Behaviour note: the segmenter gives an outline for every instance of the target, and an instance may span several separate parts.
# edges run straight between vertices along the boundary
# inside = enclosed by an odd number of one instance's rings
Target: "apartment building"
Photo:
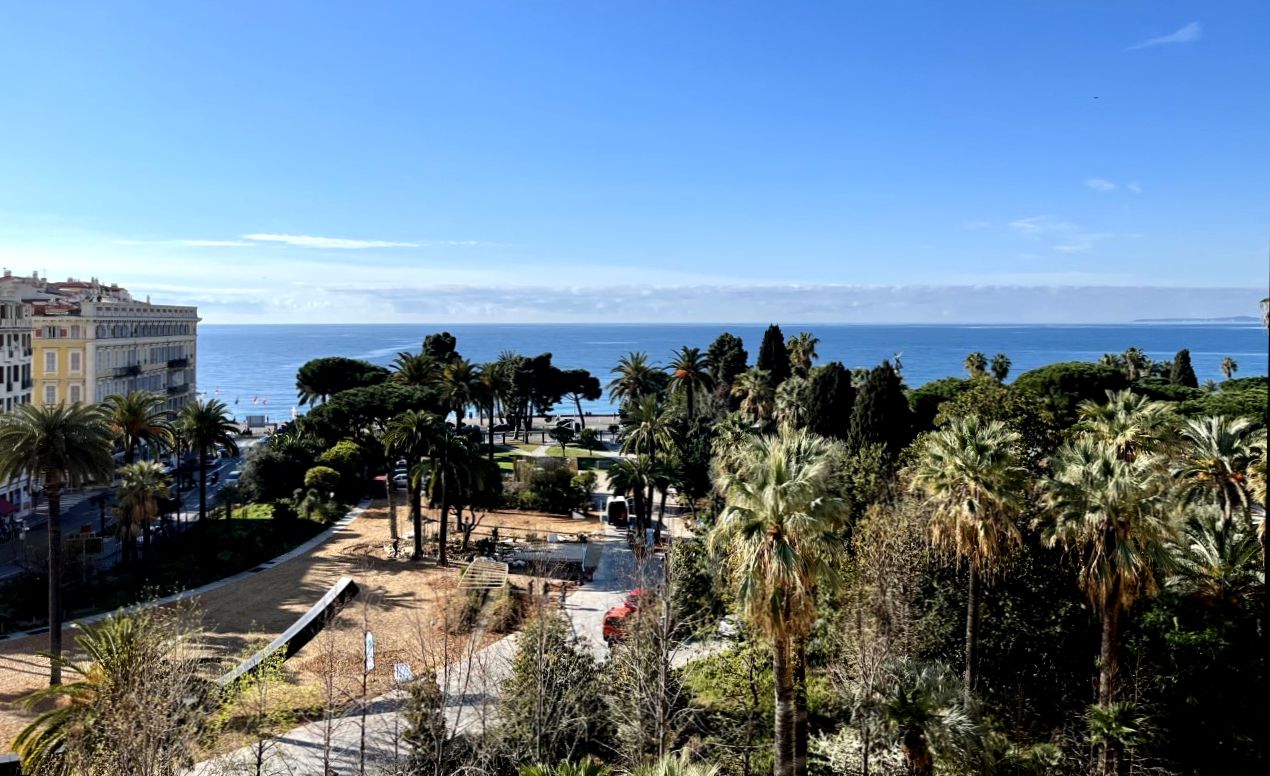
[[[176,413],[196,396],[197,307],[164,305],[134,299],[124,287],[100,284],[99,280],[54,282],[37,276],[15,277],[8,270],[0,280],[0,298],[16,298],[28,302],[32,308],[33,346],[33,401],[44,406],[65,403],[97,403],[112,395],[148,391],[164,397],[165,408]]]
[[[32,372],[32,322],[30,305],[14,300],[0,300],[0,411],[11,412],[17,407],[31,402],[33,385]],[[30,494],[25,481],[0,482],[0,521],[25,517],[29,514],[31,506]]]

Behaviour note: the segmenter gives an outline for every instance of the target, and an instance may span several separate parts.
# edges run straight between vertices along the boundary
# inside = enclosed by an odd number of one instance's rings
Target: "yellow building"
[[[193,400],[196,393],[197,308],[191,306],[157,305],[132,299],[125,289],[89,281],[51,282],[37,278],[13,278],[8,272],[0,281],[0,292],[18,296],[32,305],[34,402],[43,405],[102,402],[109,395],[148,391],[165,397],[165,408],[174,412]]]

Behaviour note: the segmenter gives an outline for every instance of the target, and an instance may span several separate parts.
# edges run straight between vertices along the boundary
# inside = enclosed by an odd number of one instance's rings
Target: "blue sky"
[[[763,309],[763,315],[797,319],[804,302],[837,320],[1030,320],[1037,310],[1007,294],[966,292],[955,305],[929,289],[947,286],[1056,286],[1070,301],[1045,314],[1085,321],[1172,314],[1252,314],[1265,286],[1270,239],[1270,2],[996,2],[464,2],[449,3],[3,3],[0,31],[0,260],[14,271],[103,277],[164,299],[198,302],[209,321],[406,320],[744,320],[767,288],[789,308]],[[1163,287],[1146,294],[1154,306],[1110,310],[1083,286]],[[1247,288],[1248,292],[1188,294],[1194,287]]]

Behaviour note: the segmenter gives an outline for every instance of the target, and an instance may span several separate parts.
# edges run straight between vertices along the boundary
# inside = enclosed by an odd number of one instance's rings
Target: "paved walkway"
[[[520,634],[513,634],[480,649],[469,650],[466,657],[439,670],[435,677],[445,696],[445,711],[448,727],[458,732],[480,731],[495,718],[500,687],[510,672]],[[361,773],[363,729],[359,710],[328,723],[320,721],[299,727],[272,740],[267,775],[322,773],[324,762],[337,774]],[[564,609],[579,640],[601,661],[609,654],[601,635],[603,614],[623,600],[627,591],[640,585],[640,573],[632,553],[610,528],[599,566],[590,582],[575,589],[567,598]],[[405,690],[395,690],[370,700],[365,724],[366,772],[393,765],[407,754],[401,739],[403,722],[399,714]],[[197,766],[189,776],[216,776],[234,769],[235,763],[250,762],[254,754],[249,746],[226,756]],[[378,671],[392,671],[391,666],[380,665]]]

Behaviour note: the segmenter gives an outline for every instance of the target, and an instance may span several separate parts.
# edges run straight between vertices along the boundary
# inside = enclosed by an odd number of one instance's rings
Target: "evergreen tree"
[[[706,363],[717,390],[726,395],[737,376],[747,369],[748,355],[741,339],[730,333],[724,332],[715,339],[708,349],[706,355]]]
[[[849,435],[856,392],[852,384],[850,373],[841,362],[834,361],[812,371],[810,376],[811,388],[811,401],[808,413],[807,428],[820,435],[845,441]]]
[[[1178,351],[1173,361],[1169,376],[1170,383],[1191,388],[1198,388],[1198,380],[1191,363],[1189,349],[1184,348]]]
[[[857,450],[869,444],[883,444],[890,456],[895,457],[911,439],[912,417],[902,381],[888,360],[871,370],[866,380],[856,396],[848,441],[851,448]]]
[[[766,331],[759,352],[756,365],[758,369],[768,372],[774,390],[792,374],[792,366],[783,333],[778,325],[772,323]]]

